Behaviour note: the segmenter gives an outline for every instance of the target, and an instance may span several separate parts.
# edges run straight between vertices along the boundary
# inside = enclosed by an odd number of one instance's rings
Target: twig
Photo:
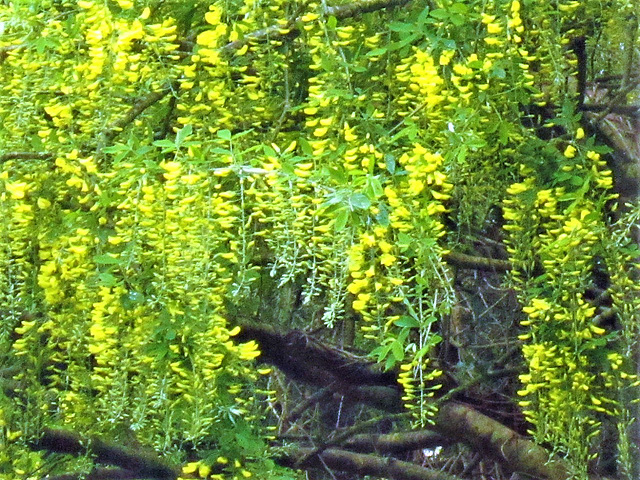
[[[97,151],[99,152],[128,125],[132,123],[142,112],[166,96],[173,90],[171,82],[160,90],[151,93],[137,101],[135,105],[122,117],[114,122],[99,134]]]

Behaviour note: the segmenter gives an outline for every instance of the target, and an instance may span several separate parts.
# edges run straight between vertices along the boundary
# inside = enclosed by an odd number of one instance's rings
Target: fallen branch
[[[538,478],[543,478],[549,480],[565,480],[571,477],[569,470],[565,463],[553,457],[549,451],[498,422],[464,405],[452,402],[440,406],[434,418],[434,430],[442,435],[459,441],[468,445],[474,450],[499,462],[511,472],[520,472]]]
[[[32,444],[33,450],[45,450],[51,452],[80,456],[88,453],[93,456],[97,463],[105,464],[119,467],[123,470],[119,472],[114,470],[114,475],[134,475],[125,478],[140,478],[163,480],[173,480],[178,477],[179,472],[166,464],[160,459],[152,455],[139,452],[133,452],[122,447],[110,444],[96,438],[86,439],[75,433],[62,430],[46,429],[41,438]],[[100,474],[104,475],[107,471],[99,470]],[[126,477],[111,477],[115,478],[124,478]]]
[[[413,463],[397,460],[393,458],[362,454],[334,448],[328,449],[319,454],[313,454],[313,450],[308,448],[296,448],[279,458],[277,462],[283,466],[290,467],[297,465],[300,458],[307,458],[298,466],[304,468],[327,468],[362,475],[369,475],[400,480],[459,480],[459,478],[443,471],[428,469]]]
[[[397,454],[411,451],[450,445],[456,443],[450,438],[429,430],[417,430],[419,431],[398,432],[394,433],[374,435],[370,434],[361,434],[355,435],[341,445],[348,450],[363,453]]]

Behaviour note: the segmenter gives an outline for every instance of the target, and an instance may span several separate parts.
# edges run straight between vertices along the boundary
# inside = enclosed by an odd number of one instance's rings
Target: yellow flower
[[[20,199],[24,198],[29,189],[29,185],[25,182],[15,182],[11,183],[6,183],[5,186],[6,190],[10,193],[11,197],[15,199]]]
[[[193,473],[197,470],[199,466],[199,462],[191,462],[189,463],[188,463],[182,467],[182,472],[186,474]]]
[[[503,30],[501,25],[497,23],[490,23],[488,24],[487,25],[487,29],[488,33],[492,34],[496,34],[502,32],[502,30]]]
[[[212,6],[210,11],[205,14],[205,21],[211,25],[218,25],[221,21],[221,15],[222,13],[220,9]]]
[[[249,342],[245,343],[238,346],[239,350],[239,355],[241,359],[246,360],[252,360],[259,356],[261,352],[259,351],[257,343],[254,340]]]
[[[198,474],[201,478],[205,478],[210,474],[212,469],[209,465],[203,464],[201,463],[198,468]]]
[[[526,191],[529,189],[528,186],[523,183],[515,183],[508,187],[506,192],[510,195],[517,195]]]
[[[587,157],[588,158],[592,160],[597,161],[600,159],[600,154],[593,151],[588,151],[586,155]]]
[[[220,37],[215,30],[206,30],[198,35],[196,39],[196,44],[206,47],[215,47]]]
[[[576,154],[577,150],[576,149],[573,145],[568,145],[563,153],[566,158],[574,158]]]
[[[384,253],[380,258],[380,263],[383,265],[388,267],[394,264],[396,260],[396,257],[390,254]]]

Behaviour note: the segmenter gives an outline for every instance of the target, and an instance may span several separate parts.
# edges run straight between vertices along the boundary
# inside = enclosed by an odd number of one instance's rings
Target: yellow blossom
[[[380,259],[380,263],[383,265],[388,267],[394,264],[397,258],[393,255],[385,253],[386,254],[381,255]]]
[[[5,188],[10,194],[12,198],[16,199],[20,199],[24,198],[30,187],[26,182],[15,182],[11,183],[6,183]]]
[[[574,158],[576,154],[577,150],[576,149],[573,145],[568,145],[565,149],[563,155],[567,158]]]

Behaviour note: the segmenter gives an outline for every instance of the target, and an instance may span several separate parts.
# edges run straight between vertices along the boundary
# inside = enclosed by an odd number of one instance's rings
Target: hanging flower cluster
[[[586,300],[586,290],[590,287],[596,252],[602,252],[606,241],[598,233],[606,231],[598,204],[611,198],[611,174],[597,152],[589,150],[581,157],[582,146],[568,145],[562,153],[565,161],[560,178],[570,180],[569,184],[542,190],[529,167],[520,168],[525,180],[509,187],[504,210],[505,228],[509,233],[509,252],[515,267],[512,276],[521,289],[526,319],[521,322],[526,329],[520,337],[525,343],[523,353],[530,371],[520,376],[523,387],[518,393],[524,398],[520,403],[529,420],[535,427],[533,432],[538,440],[551,442],[574,453],[573,463],[580,472],[587,461],[590,438],[599,433],[598,413],[619,414],[621,405],[610,387],[629,381],[630,377],[619,369],[618,355],[610,353],[603,362],[603,352],[609,351],[607,333],[594,319],[596,308]],[[581,185],[589,185],[590,197],[585,188],[576,189],[578,177]],[[594,371],[594,365],[600,365],[600,371]],[[579,130],[577,137],[584,136]]]

